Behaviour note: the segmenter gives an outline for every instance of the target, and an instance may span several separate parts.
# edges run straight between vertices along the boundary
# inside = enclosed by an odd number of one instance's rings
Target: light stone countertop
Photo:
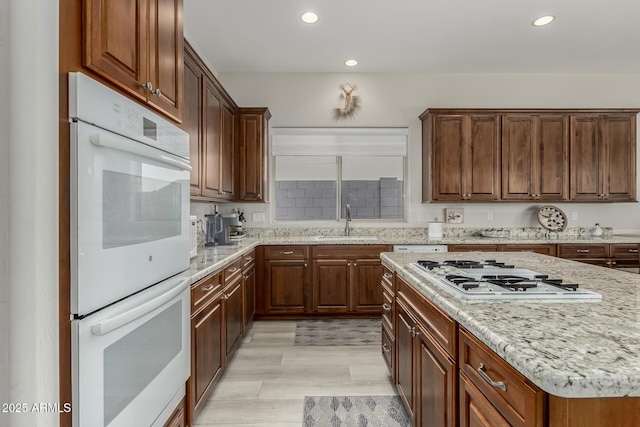
[[[602,295],[602,301],[585,300],[469,301],[454,297],[426,279],[407,268],[409,263],[426,258],[436,261],[458,258],[484,260],[489,254],[476,253],[443,253],[423,254],[385,253],[381,255],[383,262],[454,319],[540,388],[554,396],[572,398],[640,396],[640,275],[532,253],[491,253],[489,257],[576,283],[582,287]]]

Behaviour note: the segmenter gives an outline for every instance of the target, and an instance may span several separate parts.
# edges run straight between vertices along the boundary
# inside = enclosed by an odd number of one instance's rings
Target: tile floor
[[[293,346],[296,321],[258,321],[253,324],[195,422],[194,426],[239,427],[300,427],[302,423],[304,395],[394,395],[396,392],[381,354],[380,346]]]

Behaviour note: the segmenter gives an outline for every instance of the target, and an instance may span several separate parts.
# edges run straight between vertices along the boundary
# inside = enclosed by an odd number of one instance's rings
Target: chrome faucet
[[[351,214],[350,205],[348,204],[346,204],[346,217],[344,235],[349,237],[351,229],[350,226],[351,218]]]

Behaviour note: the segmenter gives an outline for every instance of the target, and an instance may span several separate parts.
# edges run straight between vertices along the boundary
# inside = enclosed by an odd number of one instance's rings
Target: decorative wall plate
[[[558,232],[563,231],[566,227],[568,222],[566,216],[563,211],[558,208],[554,206],[548,205],[540,207],[537,213],[537,218],[542,227],[550,231]]]

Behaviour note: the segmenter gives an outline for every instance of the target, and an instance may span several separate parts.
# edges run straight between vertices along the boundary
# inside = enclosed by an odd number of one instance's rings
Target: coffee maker
[[[238,233],[238,227],[241,227],[241,223],[238,218],[238,214],[234,213],[228,214],[219,214],[209,214],[205,215],[205,226],[206,230],[205,237],[205,246],[213,246],[238,244],[244,235]]]

